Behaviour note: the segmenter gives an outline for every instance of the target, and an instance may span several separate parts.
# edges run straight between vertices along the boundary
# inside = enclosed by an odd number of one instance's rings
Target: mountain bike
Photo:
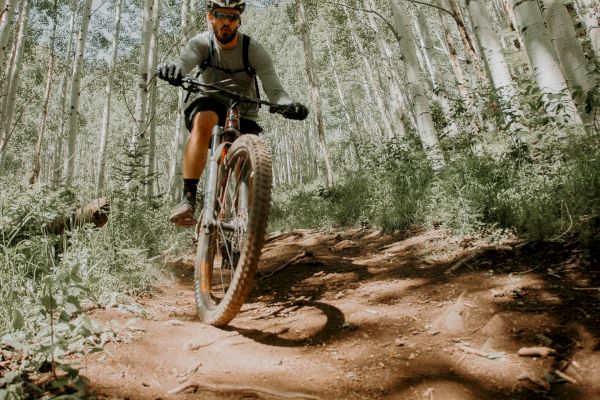
[[[184,77],[180,85],[189,93],[217,93],[230,99],[224,127],[217,125],[213,127],[206,170],[207,176],[203,208],[195,230],[196,253],[194,276],[196,307],[201,320],[205,323],[217,326],[225,325],[236,316],[252,288],[264,240],[269,214],[271,195],[272,166],[268,146],[259,136],[250,134],[243,135],[240,131],[240,112],[238,106],[243,103],[253,103],[270,107],[270,111],[284,115],[287,107],[244,96],[219,84],[206,84],[192,77]]]

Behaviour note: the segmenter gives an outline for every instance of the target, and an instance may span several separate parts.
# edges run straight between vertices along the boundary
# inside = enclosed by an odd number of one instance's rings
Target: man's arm
[[[284,89],[275,71],[272,60],[269,54],[259,43],[252,39],[249,54],[249,61],[250,65],[256,72],[262,83],[263,88],[268,97],[271,102],[282,105],[291,104],[292,101],[287,93]]]
[[[179,57],[172,61],[173,63],[180,67],[183,74],[187,75],[204,60],[208,57],[208,39],[206,33],[200,33],[190,39],[186,45],[181,51]]]

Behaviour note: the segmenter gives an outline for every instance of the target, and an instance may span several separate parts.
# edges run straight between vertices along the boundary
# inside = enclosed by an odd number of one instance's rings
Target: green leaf
[[[78,310],[76,311],[81,311],[81,305],[77,297],[73,296],[67,296],[66,301],[68,303],[73,305]]]
[[[46,295],[40,299],[40,301],[46,310],[49,311],[55,310],[57,307],[57,303],[54,297]]]
[[[25,323],[24,317],[20,311],[15,309],[13,312],[12,325],[14,330],[20,330],[24,327]]]

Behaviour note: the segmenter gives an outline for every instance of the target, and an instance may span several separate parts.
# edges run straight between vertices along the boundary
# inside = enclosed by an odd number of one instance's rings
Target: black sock
[[[197,187],[199,180],[200,179],[184,179],[184,184],[183,193],[184,197],[185,197],[189,199],[195,199],[196,197],[197,191]]]

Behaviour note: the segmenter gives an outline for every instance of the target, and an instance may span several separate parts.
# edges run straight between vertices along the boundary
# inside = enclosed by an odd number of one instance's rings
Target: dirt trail
[[[598,255],[553,243],[506,243],[497,247],[469,238],[456,239],[439,230],[402,237],[359,229],[342,231],[297,231],[271,238],[264,250],[256,287],[241,313],[224,329],[205,326],[197,321],[191,284],[192,258],[167,266],[173,280],[159,287],[155,296],[139,300],[139,306],[121,310],[98,311],[93,317],[120,332],[120,341],[107,344],[104,351],[87,357],[81,364],[83,374],[90,378],[92,390],[102,398],[147,399],[436,399],[600,399],[600,283]],[[542,346],[555,351],[546,357],[522,357],[517,354],[520,348]]]

